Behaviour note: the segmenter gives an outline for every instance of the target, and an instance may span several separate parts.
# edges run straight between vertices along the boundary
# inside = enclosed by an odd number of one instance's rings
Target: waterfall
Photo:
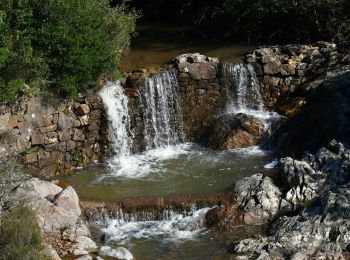
[[[188,145],[184,144],[184,126],[181,105],[181,100],[177,78],[176,70],[168,70],[150,77],[146,78],[144,86],[139,89],[139,98],[141,110],[141,115],[143,123],[143,132],[146,151],[141,154],[132,154],[134,134],[131,130],[128,103],[128,97],[124,94],[124,90],[119,81],[113,83],[109,81],[101,91],[100,95],[106,108],[109,124],[111,138],[113,142],[112,148],[115,154],[115,156],[109,160],[109,165],[112,169],[111,175],[116,176],[121,176],[131,178],[137,178],[145,176],[154,171],[161,172],[161,167],[160,162],[171,158],[175,158],[183,154],[188,153]]]
[[[147,150],[155,148],[165,147],[170,145],[174,145],[184,141],[184,128],[182,111],[181,106],[181,101],[177,77],[175,70],[168,70],[146,79],[145,86],[140,91],[140,101],[143,107],[144,136]]]
[[[116,154],[116,157],[123,157],[131,155],[132,146],[133,142],[131,141],[133,136],[130,130],[130,119],[128,111],[128,97],[124,94],[124,90],[119,81],[114,82],[108,82],[103,89],[99,93],[102,99],[105,106],[109,121],[110,132],[113,143],[113,149]]]
[[[232,62],[223,63],[223,75],[229,80],[230,84],[227,90],[227,96],[228,102],[224,114],[237,114],[241,113],[259,119],[262,124],[260,145],[267,146],[269,139],[273,132],[277,123],[281,117],[277,113],[265,111],[263,101],[261,94],[261,88],[254,69],[251,64],[236,63]]]
[[[232,63],[224,63],[223,66],[224,75],[232,81],[231,87],[227,91],[229,103],[226,109],[228,113],[245,113],[249,111],[263,111],[263,103],[261,95],[260,86],[257,79],[254,69],[251,64],[236,63],[230,62]]]
[[[154,218],[154,213],[149,214],[145,212],[140,215],[124,213],[122,211],[113,218],[107,221],[107,226],[103,230],[105,233],[107,242],[120,243],[128,243],[133,239],[161,237],[168,240],[186,240],[195,238],[204,228],[204,222],[206,213],[211,209],[209,208],[204,208],[198,209],[194,204],[191,210],[182,212],[177,212],[171,209],[166,209]]]

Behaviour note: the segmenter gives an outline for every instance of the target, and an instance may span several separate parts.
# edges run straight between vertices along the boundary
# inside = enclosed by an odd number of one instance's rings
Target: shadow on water
[[[235,57],[239,57],[248,52],[258,47],[259,43],[249,44],[248,42],[222,41],[218,41],[214,39],[209,39],[191,27],[154,24],[156,25],[145,25],[137,27],[137,35],[132,41],[130,49],[122,59],[119,65],[119,69],[123,71],[139,68],[145,68],[153,66],[158,66],[169,62],[175,57],[181,54],[198,52],[207,56],[216,57],[223,59],[229,59]]]

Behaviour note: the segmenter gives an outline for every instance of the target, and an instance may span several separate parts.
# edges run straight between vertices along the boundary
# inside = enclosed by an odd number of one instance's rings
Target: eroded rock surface
[[[301,161],[297,161],[290,158],[285,158],[281,160],[282,173],[286,191],[282,199],[290,203],[293,214],[282,216],[272,223],[268,237],[262,237],[243,240],[234,245],[234,252],[247,255],[255,258],[264,256],[264,259],[280,259],[288,257],[292,259],[348,259],[350,250],[350,150],[346,150],[342,144],[332,140],[329,149],[321,148],[316,155],[309,154]]]

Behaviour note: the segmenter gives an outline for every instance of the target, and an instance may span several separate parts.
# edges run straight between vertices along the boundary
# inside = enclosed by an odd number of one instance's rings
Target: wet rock
[[[115,249],[112,248],[108,246],[102,246],[99,252],[99,255],[103,256],[107,256],[118,259],[129,260],[133,260],[134,258],[133,256],[126,248],[122,247],[118,247]]]
[[[190,64],[183,70],[187,72],[188,72],[191,78],[195,80],[199,80],[204,79],[204,80],[216,78],[216,68],[212,65],[208,63],[192,63],[194,64]]]
[[[211,128],[204,134],[203,139],[208,139],[208,147],[215,149],[224,150],[237,148],[241,148],[253,146],[258,144],[261,137],[264,133],[264,126],[262,121],[252,116],[241,114],[220,116],[215,122]]]

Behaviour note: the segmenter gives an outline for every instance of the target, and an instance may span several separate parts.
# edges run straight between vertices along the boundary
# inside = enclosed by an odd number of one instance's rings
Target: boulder
[[[39,226],[44,234],[56,233],[73,226],[77,223],[80,213],[78,197],[74,190],[70,187],[63,189],[52,183],[33,178],[25,182],[19,186],[13,191],[12,198],[13,201],[22,201],[26,205],[33,209],[37,216]]]
[[[112,248],[108,246],[103,246],[100,248],[99,255],[104,256],[106,256],[122,260],[133,260],[134,258],[132,254],[126,248],[122,247],[118,247],[115,249]]]
[[[249,115],[243,114],[230,114],[219,117],[203,136],[202,140],[208,140],[206,145],[213,149],[224,150],[239,148],[249,147],[257,145],[264,133],[264,126],[263,122],[259,119]]]

